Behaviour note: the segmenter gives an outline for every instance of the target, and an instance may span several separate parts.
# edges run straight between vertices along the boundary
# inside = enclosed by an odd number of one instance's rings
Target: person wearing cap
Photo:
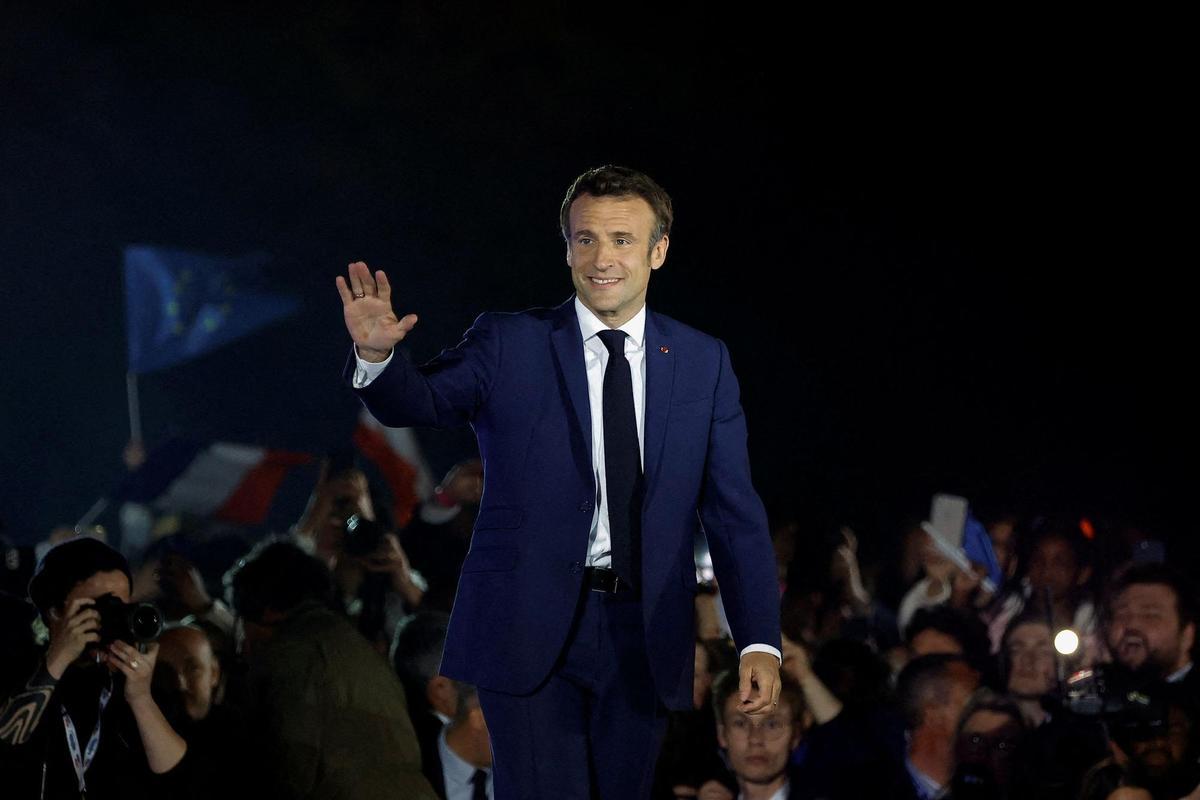
[[[55,545],[43,558],[29,584],[29,595],[49,633],[48,643],[25,673],[27,680],[15,687],[0,687],[0,763],[5,797],[87,797],[180,796],[189,783],[181,766],[188,747],[166,719],[150,692],[158,645],[151,643],[141,651],[125,641],[101,641],[101,618],[93,603],[106,594],[128,604],[132,585],[129,565],[121,554],[93,538],[78,538]]]

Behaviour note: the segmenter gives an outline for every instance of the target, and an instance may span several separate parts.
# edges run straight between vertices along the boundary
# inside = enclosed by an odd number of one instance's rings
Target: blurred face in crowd
[[[972,667],[962,661],[949,665],[938,693],[926,701],[921,713],[920,729],[931,733],[935,732],[944,739],[948,747],[953,744],[959,719],[971,696],[979,686],[980,676]]]
[[[1168,711],[1167,727],[1156,736],[1132,743],[1130,754],[1147,776],[1157,779],[1162,778],[1183,761],[1188,751],[1191,723],[1183,710],[1172,705]]]
[[[992,777],[998,786],[1006,786],[1010,781],[1023,729],[1020,721],[1006,713],[987,709],[979,709],[964,721],[962,729],[955,746],[956,760],[959,765],[979,769]]]
[[[740,781],[754,784],[767,785],[778,779],[785,773],[791,752],[801,743],[801,727],[785,695],[780,697],[779,704],[770,715],[750,717],[738,710],[739,698],[735,692],[726,700],[723,717],[724,722],[718,725],[718,742],[727,751],[731,768]]]
[[[177,676],[188,716],[194,720],[202,720],[207,716],[212,706],[213,694],[220,681],[220,667],[207,636],[200,630],[185,627],[167,631],[160,637],[159,663],[168,665]]]
[[[1005,644],[1009,668],[1007,688],[1010,693],[1021,698],[1038,698],[1054,690],[1056,682],[1056,667],[1054,647],[1050,628],[1042,623],[1028,622],[1017,626],[1008,636]]]
[[[1031,555],[1028,575],[1031,586],[1036,594],[1043,592],[1048,588],[1054,600],[1060,601],[1068,597],[1074,588],[1086,581],[1089,573],[1080,567],[1074,549],[1066,539],[1056,536],[1051,536],[1043,539],[1037,544]]]
[[[1191,663],[1190,653],[1195,637],[1195,623],[1182,624],[1175,592],[1169,585],[1149,584],[1131,584],[1111,601],[1111,615],[1107,635],[1107,643],[1114,660],[1132,670],[1148,669],[1165,676]]]
[[[341,553],[345,537],[345,524],[348,517],[355,515],[374,521],[375,516],[370,496],[368,480],[364,472],[356,469],[349,469],[331,476],[317,491],[323,493],[324,509],[328,512],[323,524],[316,531],[315,549],[318,556],[328,561]]]

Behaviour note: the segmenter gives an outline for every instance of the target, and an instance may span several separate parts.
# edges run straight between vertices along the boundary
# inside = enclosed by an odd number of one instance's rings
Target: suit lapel
[[[644,423],[644,468],[648,500],[655,486],[660,466],[673,387],[676,356],[671,350],[669,340],[658,316],[648,308],[645,333],[645,371],[646,377]]]
[[[582,338],[572,298],[557,308],[551,337],[559,371],[578,422],[580,432],[587,448],[586,455],[589,475],[592,456],[591,451],[592,430],[587,379]]]

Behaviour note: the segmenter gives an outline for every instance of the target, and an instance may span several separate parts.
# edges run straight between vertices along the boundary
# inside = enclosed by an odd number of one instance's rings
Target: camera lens
[[[127,619],[129,631],[137,642],[144,643],[155,641],[162,632],[164,622],[160,612],[155,606],[149,603],[137,603],[129,606]]]

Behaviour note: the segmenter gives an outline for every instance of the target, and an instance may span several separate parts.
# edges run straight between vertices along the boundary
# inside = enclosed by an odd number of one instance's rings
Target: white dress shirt
[[[574,305],[583,342],[591,421],[592,449],[592,466],[597,489],[597,496],[589,536],[587,566],[611,567],[611,543],[608,516],[604,451],[603,410],[603,376],[609,360],[609,351],[597,334],[610,328],[575,296]],[[626,333],[625,355],[630,367],[640,455],[644,463],[645,351],[646,306],[643,305],[636,315],[618,328]],[[352,381],[356,388],[363,388],[382,372],[394,355],[394,351],[383,362],[371,363],[356,356],[357,364]],[[781,659],[781,653],[770,645],[752,644],[742,650],[742,656],[749,652],[770,652]]]
[[[446,741],[446,728],[443,728],[438,737],[438,748],[442,766],[442,773],[447,800],[472,800],[474,787],[471,781],[477,768],[464,760],[451,749]],[[492,769],[484,768],[487,775],[486,790],[488,798],[494,798]]]

